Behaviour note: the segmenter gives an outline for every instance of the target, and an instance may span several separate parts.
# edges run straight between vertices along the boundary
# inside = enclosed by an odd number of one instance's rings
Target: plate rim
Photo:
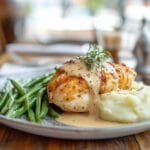
[[[115,131],[120,130],[124,129],[123,130],[131,128],[137,128],[144,127],[148,129],[146,130],[150,130],[150,121],[146,121],[135,123],[131,123],[123,125],[121,125],[110,127],[99,127],[101,128],[95,127],[79,127],[67,125],[64,124],[60,125],[53,125],[51,126],[40,124],[30,122],[24,119],[14,119],[6,117],[7,116],[0,115],[0,122],[1,124],[2,120],[9,121],[14,123],[18,123],[22,125],[25,125],[39,128],[43,128],[55,130],[68,131],[75,131],[88,132],[86,131],[90,132],[103,130],[104,131],[108,131],[106,132],[114,130]]]

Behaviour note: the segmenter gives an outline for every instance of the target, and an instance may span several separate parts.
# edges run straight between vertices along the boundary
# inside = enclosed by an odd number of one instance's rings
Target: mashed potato
[[[99,106],[100,116],[103,119],[113,121],[125,122],[129,123],[132,122],[136,122],[146,120],[150,120],[150,86],[147,86],[140,83],[136,83],[136,82],[132,85],[132,89],[130,90],[123,90],[113,91],[109,93],[102,94],[100,100],[101,98]]]

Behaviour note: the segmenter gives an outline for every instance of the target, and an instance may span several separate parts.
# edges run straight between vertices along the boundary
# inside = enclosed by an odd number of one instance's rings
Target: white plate
[[[121,125],[116,127],[96,128],[83,128],[64,125],[59,123],[53,119],[49,117],[45,118],[42,123],[43,124],[37,124],[31,123],[24,119],[11,119],[4,116],[0,115],[0,123],[4,124],[5,125],[22,131],[39,135],[50,137],[60,138],[67,139],[104,139],[109,138],[120,137],[134,134],[142,132],[148,130],[150,130],[150,121],[146,122],[137,123],[125,125]],[[34,72],[30,73],[28,72],[25,77],[32,77],[41,74],[41,72],[37,71],[39,72]],[[6,80],[6,78],[0,78],[0,87],[2,88]],[[13,78],[23,78],[24,75],[19,74],[21,75],[17,76],[19,75],[12,75]],[[9,78],[11,78],[10,75]],[[46,69],[45,72],[47,71]]]

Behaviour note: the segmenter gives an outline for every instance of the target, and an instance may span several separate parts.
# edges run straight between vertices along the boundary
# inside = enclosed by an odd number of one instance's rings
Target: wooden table
[[[109,150],[150,150],[150,131],[146,131],[146,132],[131,136],[113,139],[103,140],[88,140],[90,141],[82,140],[75,140],[77,141],[69,140],[65,140],[49,138],[44,137],[30,134],[19,131],[13,129],[0,124],[0,150],[31,150],[29,149],[36,150],[77,150],[102,150],[100,149]],[[0,64],[10,61],[10,56],[6,54],[0,56]]]

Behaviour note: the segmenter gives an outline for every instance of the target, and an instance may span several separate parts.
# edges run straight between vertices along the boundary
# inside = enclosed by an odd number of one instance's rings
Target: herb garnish
[[[97,46],[98,45],[92,44],[89,46],[89,49],[86,55],[87,56],[84,56],[78,57],[84,61],[89,71],[90,70],[99,68],[103,68],[104,66],[104,62],[105,62],[111,57],[110,53],[102,48]]]

